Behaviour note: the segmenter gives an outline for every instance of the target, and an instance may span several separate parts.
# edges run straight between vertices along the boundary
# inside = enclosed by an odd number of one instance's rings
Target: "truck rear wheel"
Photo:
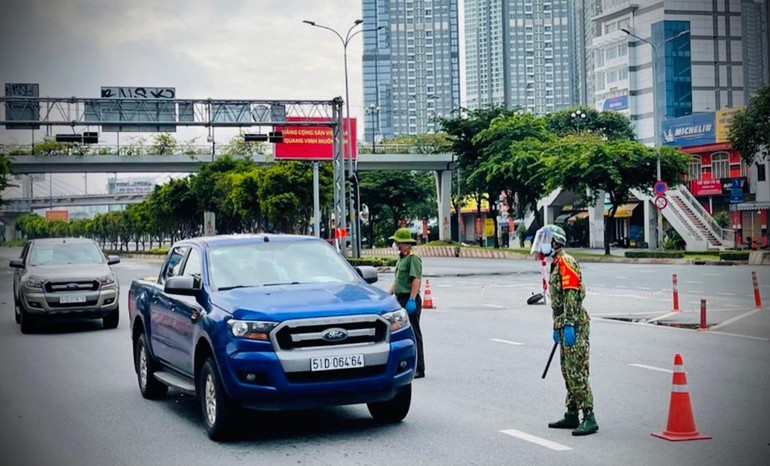
[[[406,416],[410,408],[411,400],[411,383],[401,389],[401,391],[392,399],[384,402],[370,403],[366,404],[370,413],[375,421],[381,423],[394,423],[402,421]]]
[[[146,336],[143,332],[137,340],[135,346],[135,366],[140,390],[143,397],[147,399],[160,399],[166,396],[169,387],[157,380],[154,375],[157,369],[157,364],[149,353],[146,342]]]
[[[203,418],[207,433],[212,440],[219,441],[228,439],[232,434],[239,408],[229,397],[223,387],[213,358],[208,358],[202,366],[198,382],[198,394]]]

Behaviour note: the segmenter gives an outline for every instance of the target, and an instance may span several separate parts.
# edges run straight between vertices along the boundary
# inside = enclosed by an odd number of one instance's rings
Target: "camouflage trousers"
[[[560,349],[561,368],[567,391],[566,404],[568,410],[574,412],[578,410],[593,409],[593,398],[589,382],[589,332],[590,328],[589,324],[575,326],[576,342],[572,347],[564,347],[563,340]]]

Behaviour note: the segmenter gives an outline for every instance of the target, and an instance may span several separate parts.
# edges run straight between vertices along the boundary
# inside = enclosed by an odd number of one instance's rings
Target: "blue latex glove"
[[[412,313],[416,311],[416,303],[415,298],[409,298],[409,299],[406,304],[405,308],[407,312],[411,314]]]
[[[555,329],[553,331],[553,337],[554,343],[558,343],[560,338],[559,330]]]
[[[576,338],[574,328],[572,325],[565,325],[563,329],[564,341],[564,347],[570,347],[574,345],[576,341]]]

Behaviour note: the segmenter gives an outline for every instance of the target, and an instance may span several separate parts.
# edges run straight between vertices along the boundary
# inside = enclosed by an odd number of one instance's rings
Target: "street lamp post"
[[[347,54],[347,47],[351,39],[356,35],[365,31],[376,30],[382,29],[383,26],[370,29],[360,29],[354,32],[356,27],[364,22],[362,19],[356,19],[344,37],[335,29],[319,24],[313,21],[303,20],[303,22],[311,26],[316,27],[330,31],[336,35],[340,40],[343,46],[344,75],[345,87],[346,120],[348,124],[343,124],[343,130],[348,129],[347,140],[347,144],[343,143],[343,159],[348,158],[348,177],[342,177],[351,180],[355,178],[355,174],[354,163],[352,153],[353,136],[350,130],[350,109],[349,88]],[[360,257],[360,249],[357,215],[354,205],[352,191],[348,189],[348,204],[350,207],[350,211],[351,238],[353,257]]]
[[[372,154],[376,153],[375,152],[375,140],[376,120],[381,110],[382,109],[374,104],[370,104],[366,110],[366,114],[371,116],[371,122],[372,144]]]
[[[656,44],[633,33],[622,27],[621,31],[630,36],[649,45],[652,50],[652,87],[654,139],[654,146],[656,153],[656,173],[657,181],[661,181],[662,176],[661,171],[661,159],[659,131],[660,124],[658,116],[657,93],[657,60],[658,48],[664,44],[691,32],[688,30],[682,31],[676,35],[659,42]],[[663,229],[663,222],[661,209],[657,209],[657,249],[662,249]]]
[[[584,119],[588,116],[581,110],[575,110],[577,111],[571,113],[571,117],[576,120],[577,129],[577,133],[581,132],[580,131],[579,127],[581,118],[582,119]]]

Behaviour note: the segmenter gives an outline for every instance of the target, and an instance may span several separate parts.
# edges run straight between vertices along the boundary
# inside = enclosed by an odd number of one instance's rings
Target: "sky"
[[[61,97],[98,97],[102,86],[175,87],[178,98],[256,99],[315,99],[328,100],[345,94],[343,44],[332,32],[302,24],[305,19],[336,29],[343,35],[361,14],[361,0],[0,0],[0,83],[40,83],[40,96]],[[360,33],[348,45],[348,69],[351,116],[363,122],[361,63],[362,42]],[[0,143],[29,143],[32,131],[11,131],[0,129]],[[187,129],[179,130],[176,138],[184,140],[196,137],[205,143],[206,129]],[[104,186],[92,186],[89,180],[89,192],[98,192]],[[110,142],[111,135],[103,133],[101,141]],[[34,138],[43,137],[41,128]]]

